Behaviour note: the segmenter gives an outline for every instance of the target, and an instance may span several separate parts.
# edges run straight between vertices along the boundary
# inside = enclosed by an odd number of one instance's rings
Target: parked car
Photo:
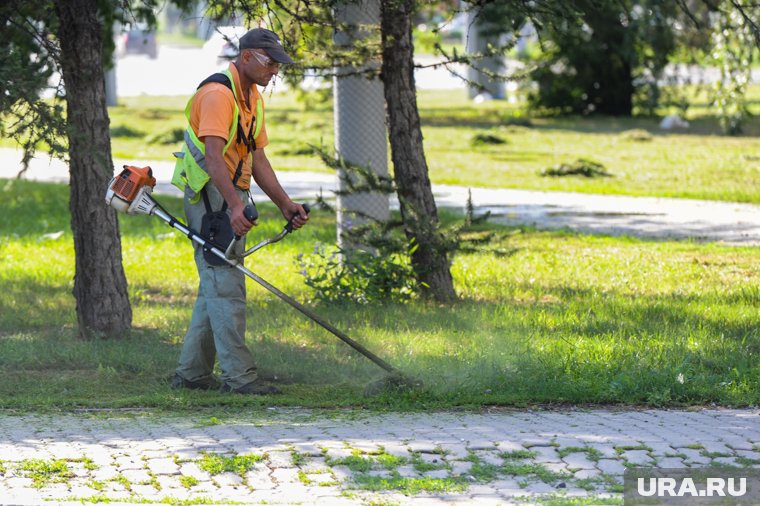
[[[203,52],[210,57],[216,57],[218,65],[226,61],[230,61],[236,58],[239,52],[239,40],[248,30],[242,26],[222,26],[216,28],[212,35],[203,45]]]
[[[133,54],[146,54],[152,59],[157,58],[158,52],[158,48],[155,31],[144,24],[134,24],[126,32],[122,34],[118,44],[118,54],[122,55]]]

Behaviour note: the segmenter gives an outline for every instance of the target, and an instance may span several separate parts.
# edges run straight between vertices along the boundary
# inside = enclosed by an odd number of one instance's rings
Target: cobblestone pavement
[[[0,414],[0,504],[75,503],[105,501],[120,503],[309,504],[337,505],[348,504],[556,504],[559,499],[606,498],[608,503],[621,504],[622,475],[628,465],[666,468],[703,467],[711,465],[760,468],[760,410],[627,411],[601,410],[504,410],[476,413],[445,412],[397,414],[269,408],[236,418],[219,418],[202,413],[184,418],[114,411],[45,415]]]

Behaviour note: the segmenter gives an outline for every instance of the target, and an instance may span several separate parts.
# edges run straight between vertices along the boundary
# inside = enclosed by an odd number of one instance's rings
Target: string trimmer
[[[244,266],[242,262],[243,258],[264,247],[279,241],[293,231],[292,218],[277,236],[264,240],[240,254],[235,254],[236,244],[242,238],[234,237],[228,246],[215,244],[178,220],[164,209],[151,195],[156,183],[150,167],[137,167],[125,165],[121,173],[110,181],[106,195],[106,203],[118,211],[130,215],[143,214],[157,217],[224,261],[234,267],[347,344],[387,372],[386,377],[371,384],[365,389],[365,393],[373,394],[389,388],[394,389],[417,387],[421,386],[421,382],[407,377],[400,371],[336,328],[315,313]],[[244,212],[247,219],[252,222],[259,218],[255,205],[249,203]],[[303,205],[304,209],[309,212],[308,205]]]

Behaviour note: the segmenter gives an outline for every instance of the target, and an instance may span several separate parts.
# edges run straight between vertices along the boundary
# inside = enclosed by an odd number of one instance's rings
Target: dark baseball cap
[[[282,64],[293,64],[294,62],[285,52],[279,37],[273,31],[263,28],[257,28],[250,30],[239,39],[239,47],[240,51],[247,49],[262,49],[275,61]]]

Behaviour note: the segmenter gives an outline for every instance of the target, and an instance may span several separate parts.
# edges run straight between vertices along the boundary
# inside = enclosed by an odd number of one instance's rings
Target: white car
[[[242,26],[222,26],[216,27],[210,38],[204,43],[203,48],[204,53],[217,58],[217,64],[235,59],[238,55],[239,50],[238,47],[240,38],[249,30]]]
[[[152,59],[156,59],[158,55],[158,47],[155,29],[143,23],[140,23],[128,26],[124,33],[120,34],[116,41],[116,55],[123,56],[133,54],[146,54]]]

